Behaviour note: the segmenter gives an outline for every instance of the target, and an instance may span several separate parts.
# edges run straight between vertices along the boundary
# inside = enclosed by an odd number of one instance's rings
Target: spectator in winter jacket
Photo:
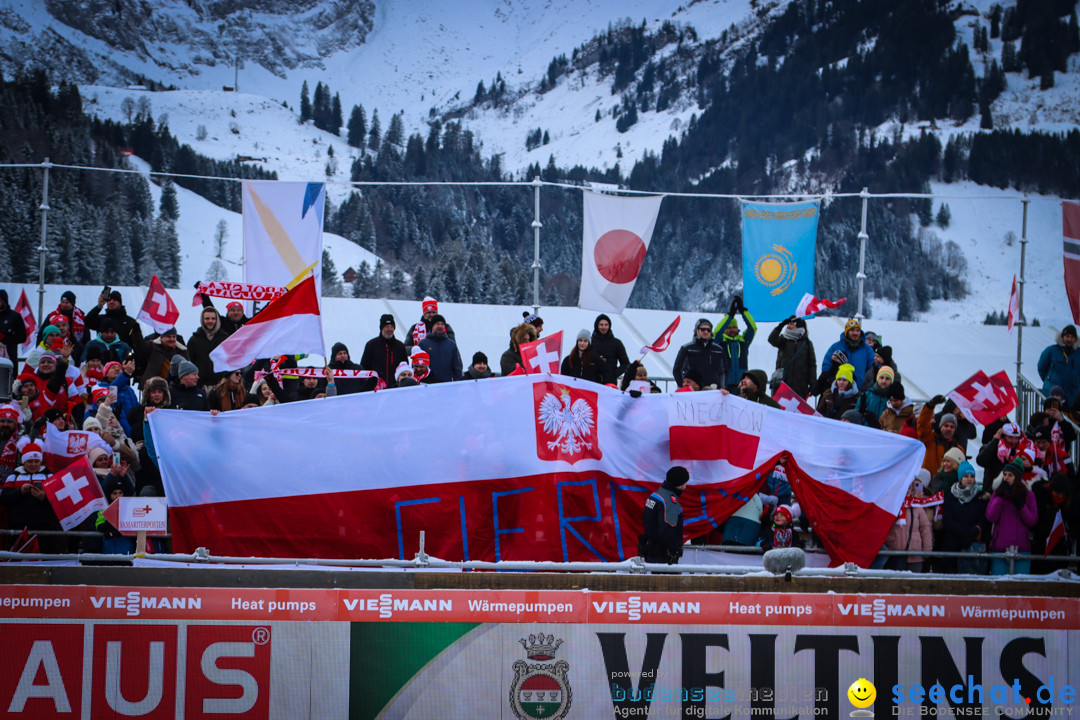
[[[56,309],[67,317],[71,331],[72,336],[76,342],[82,343],[86,343],[88,339],[88,335],[86,331],[85,316],[82,310],[76,306],[76,296],[72,291],[68,290],[62,294],[61,299]]]
[[[944,396],[937,395],[926,403],[920,412],[918,419],[918,438],[926,448],[923,465],[928,472],[933,473],[939,470],[945,454],[948,450],[954,447],[959,447],[963,450],[963,443],[956,437],[957,423],[955,415],[948,413],[942,415],[935,428],[933,422],[934,406],[944,401]]]
[[[700,318],[695,325],[693,340],[680,348],[673,366],[673,374],[677,385],[684,386],[684,378],[692,370],[696,373],[699,386],[725,386],[729,363],[725,350],[714,340],[712,323],[704,318]]]
[[[388,388],[396,387],[395,371],[398,366],[408,358],[408,350],[404,344],[395,337],[396,323],[392,314],[383,314],[380,318],[379,334],[366,343],[362,355],[360,365],[362,369],[376,372]],[[369,381],[364,389],[373,390],[377,383]]]
[[[756,403],[779,409],[783,408],[765,392],[768,380],[764,370],[754,369],[742,373],[738,385],[740,397]],[[721,391],[727,393],[726,389]]]
[[[363,370],[362,366],[351,361],[349,350],[344,343],[338,342],[331,347],[331,359],[327,367],[331,369],[354,370]],[[342,395],[358,393],[363,391],[372,384],[367,379],[357,378],[340,378],[335,381],[336,395]]]
[[[187,358],[178,355],[171,358],[171,364],[175,370],[176,380],[170,383],[169,392],[173,408],[182,410],[205,411],[210,411],[209,401],[204,388],[200,385],[198,368]]]
[[[963,450],[955,446],[945,453],[940,469],[933,477],[926,489],[927,495],[933,495],[940,491],[948,492],[952,485],[959,481],[959,465],[967,460]]]
[[[1003,552],[1014,545],[1024,555],[1030,555],[1031,547],[1028,531],[1036,525],[1038,515],[1035,495],[1022,483],[1023,463],[1017,458],[1004,466],[1002,473],[1002,483],[993,494],[986,511],[986,517],[993,525],[989,548],[990,552]],[[1009,573],[1008,560],[994,557],[991,561],[991,575],[1004,575]],[[1030,560],[1016,560],[1013,572],[1017,574],[1027,574],[1030,569]]]
[[[861,324],[859,318],[851,318],[847,322],[840,340],[829,347],[823,358],[820,375],[815,388],[818,392],[829,387],[839,367],[844,364],[850,364],[853,368],[854,377],[861,381],[873,364],[875,353],[872,347],[866,343],[862,333]]]
[[[151,338],[142,342],[136,350],[136,376],[141,387],[145,387],[148,378],[157,377],[168,379],[176,373],[170,373],[172,358],[178,356],[188,360],[188,351],[186,346],[178,340],[178,334],[175,328],[169,328],[155,338]]]
[[[17,401],[9,404],[0,404],[0,475],[6,478],[18,466],[18,452],[17,447],[23,412]]]
[[[410,326],[405,335],[405,345],[410,354],[413,347],[418,345],[420,341],[430,332],[432,318],[439,313],[437,300],[429,296],[424,298],[422,302],[422,316],[420,321]],[[446,322],[446,335],[456,342],[456,337],[452,328]]]
[[[610,318],[604,314],[599,314],[594,322],[594,330],[592,334],[591,343],[593,352],[604,365],[603,376],[606,382],[616,383],[629,365],[629,360],[622,341],[615,337],[612,331]]]
[[[766,549],[798,547],[802,547],[802,542],[799,538],[793,526],[793,509],[786,505],[780,505],[771,513],[772,521],[771,528],[766,531],[762,546]]]
[[[882,430],[899,434],[914,413],[913,404],[905,395],[905,390],[902,384],[894,381],[890,386],[888,394],[887,407],[879,417],[879,423]]]
[[[101,330],[101,320],[106,317],[111,318],[114,322],[119,339],[132,348],[137,347],[143,340],[142,333],[136,320],[128,315],[122,303],[122,297],[119,291],[112,290],[107,299],[103,294],[99,296],[97,305],[85,315],[86,328],[93,330]]]
[[[960,479],[945,489],[942,511],[943,521],[940,550],[950,552],[980,552],[985,550],[985,544],[990,535],[990,527],[984,515],[991,495],[977,485],[973,467],[965,460],[960,463],[957,469]],[[942,573],[974,573],[981,574],[985,572],[985,562],[977,559],[938,558],[935,563]]]
[[[1060,386],[1064,391],[1066,405],[1070,405],[1075,401],[1080,393],[1080,358],[1077,354],[1077,328],[1071,324],[1066,326],[1057,334],[1054,344],[1045,348],[1039,359],[1037,367],[1040,377],[1044,381],[1043,396],[1050,396],[1053,386]]]
[[[649,379],[647,369],[642,365],[640,361],[634,360],[624,373],[623,378],[619,385],[620,390],[625,392],[629,389],[632,382],[636,381],[648,383],[649,388],[646,392],[651,393],[649,394],[662,392],[657,385]]]
[[[430,331],[424,339],[420,341],[419,347],[427,353],[430,359],[430,376],[425,380],[429,383],[435,383],[456,381],[462,378],[463,365],[461,357],[455,341],[448,336],[445,318],[441,315],[436,314],[431,318]]]
[[[41,446],[33,442],[27,442],[21,448],[21,464],[8,476],[0,489],[0,502],[7,510],[8,527],[12,529],[47,530],[61,530],[60,525],[42,486],[44,481],[53,473],[43,465],[43,452]],[[43,552],[61,552],[63,543],[51,538],[47,543],[43,538],[39,538],[39,544]]]
[[[112,361],[105,365],[102,381],[95,387],[107,390],[112,387],[116,387],[115,396],[115,401],[108,401],[116,415],[121,427],[126,435],[130,437],[134,431],[127,420],[130,412],[139,405],[139,400],[131,386],[131,381],[134,370],[134,361],[129,359],[123,363]],[[97,413],[99,402],[93,401],[86,409],[86,416],[91,416]]]
[[[18,376],[18,380],[23,381],[29,380],[33,382],[36,388],[36,394],[29,404],[34,421],[41,418],[46,411],[53,408],[66,410],[68,401],[67,389],[65,376],[67,368],[66,360],[62,355],[58,357],[50,353],[44,353],[39,356],[36,372],[27,370]]]
[[[768,337],[768,343],[778,349],[774,375],[775,381],[769,384],[774,395],[780,382],[784,382],[796,393],[805,399],[809,396],[811,388],[817,376],[817,364],[814,346],[807,333],[805,319],[792,316],[777,325]]]
[[[242,370],[237,369],[221,378],[213,390],[208,396],[211,409],[223,412],[241,409],[245,402],[246,394],[242,379]]]
[[[1014,423],[1005,423],[996,430],[994,434],[982,447],[976,457],[976,462],[979,466],[984,468],[983,488],[989,490],[994,479],[998,477],[1006,464],[1017,458],[1030,443],[1023,436],[1018,425]]]
[[[489,368],[487,355],[482,352],[477,351],[474,355],[469,369],[464,372],[463,379],[468,380],[470,379],[475,380],[495,377],[493,373]]]
[[[895,380],[892,368],[884,366],[878,370],[877,379],[859,395],[856,409],[873,417],[878,420],[888,405],[888,397],[889,389]]]
[[[821,394],[816,410],[826,417],[839,420],[846,411],[855,409],[858,398],[858,390],[854,382],[854,370],[852,366],[845,363],[838,368],[830,388]]]
[[[889,346],[880,346],[873,349],[875,350],[874,361],[864,378],[860,379],[860,388],[864,390],[869,387],[877,380],[880,369],[887,366],[893,373],[893,381],[901,381],[901,376],[896,366],[892,353],[892,348]]]
[[[210,356],[211,352],[226,339],[227,333],[222,330],[220,315],[214,306],[202,310],[200,321],[200,328],[194,332],[187,342],[187,355],[189,360],[195,364],[199,372],[199,383],[206,388],[211,388],[216,385],[221,375],[215,371],[213,361]]]
[[[1036,500],[1038,519],[1033,529],[1032,550],[1035,555],[1044,555],[1065,556],[1070,554],[1070,550],[1080,529],[1080,518],[1074,505],[1072,484],[1065,473],[1057,473],[1047,481],[1036,482],[1031,488]],[[1065,528],[1067,537],[1059,541],[1047,552],[1047,543],[1059,511]],[[1036,572],[1052,572],[1062,566],[1057,563],[1039,563]]]
[[[502,355],[500,361],[500,372],[503,377],[510,375],[522,361],[520,350],[521,345],[537,340],[539,336],[535,327],[529,323],[521,323],[510,330],[510,346]]]
[[[168,384],[163,378],[154,377],[148,380],[142,391],[142,403],[128,413],[129,426],[133,429],[130,438],[134,441],[139,460],[139,471],[136,483],[136,493],[141,492],[144,486],[153,486],[160,497],[164,495],[162,480],[156,464],[157,458],[152,436],[148,421],[149,414],[158,408],[171,407],[171,399],[169,395]]]
[[[39,343],[28,352],[23,370],[36,370],[39,359],[43,354],[51,354],[55,357],[64,345],[60,339],[59,329],[53,325],[46,325],[41,332],[41,339]]]
[[[11,308],[9,304],[7,291],[0,288],[0,345],[12,363],[14,368],[18,368],[18,347],[27,341],[25,326],[22,316]]]
[[[48,316],[48,324],[56,327],[59,332],[60,340],[65,343],[71,341],[73,348],[71,355],[73,365],[77,366],[83,357],[84,351],[84,345],[76,339],[71,331],[68,317],[59,311],[55,311]]]
[[[82,360],[85,364],[92,356],[92,349],[96,349],[103,364],[112,361],[121,362],[130,356],[132,349],[119,338],[114,321],[110,318],[102,318],[99,324],[100,330],[96,336],[87,343],[83,351]]]
[[[901,515],[890,530],[885,543],[887,549],[913,552],[934,550],[931,524],[924,509],[911,504],[910,499],[924,497],[922,483],[915,479],[910,485]],[[923,559],[920,555],[910,555],[904,556],[890,556],[886,564],[887,569],[922,572]]]
[[[683,512],[679,502],[679,497],[684,491],[689,480],[689,472],[683,466],[672,466],[667,472],[665,480],[662,485],[653,492],[646,501],[643,516],[643,533],[639,539],[639,553],[647,563],[677,564],[683,553]]]
[[[220,316],[221,329],[226,337],[234,333],[249,320],[244,311],[243,303],[233,300],[226,305],[226,312],[225,316]],[[210,297],[206,295],[202,295],[202,304],[205,309],[216,309]]]
[[[562,361],[560,374],[579,378],[602,384],[606,381],[603,374],[605,367],[604,363],[597,358],[591,347],[590,334],[587,330],[582,329],[577,335],[575,346]]]
[[[756,324],[753,318],[743,305],[741,296],[735,296],[729,309],[729,313],[723,317],[719,326],[716,330],[714,341],[722,347],[727,357],[728,370],[723,386],[731,392],[737,392],[742,376],[748,370],[749,347],[756,334]],[[738,324],[735,318],[736,312],[740,313],[747,326],[746,330],[740,334]],[[768,388],[762,388],[763,392]]]

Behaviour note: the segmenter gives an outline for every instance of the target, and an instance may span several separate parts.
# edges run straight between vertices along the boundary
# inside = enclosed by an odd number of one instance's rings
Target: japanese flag
[[[179,310],[167,292],[164,286],[155,274],[152,278],[147,294],[137,319],[151,327],[159,333],[174,327],[179,315]]]
[[[94,512],[105,509],[107,505],[101,485],[87,459],[82,457],[60,472],[46,479],[43,484],[43,488],[63,529],[68,530],[78,525]]]
[[[602,312],[621,313],[626,306],[643,263],[653,232],[663,196],[625,197],[605,195],[586,190],[583,194],[583,254],[579,307]]]
[[[558,374],[560,370],[562,339],[562,330],[551,335],[532,342],[521,344],[520,349],[524,371],[529,374],[542,373]]]

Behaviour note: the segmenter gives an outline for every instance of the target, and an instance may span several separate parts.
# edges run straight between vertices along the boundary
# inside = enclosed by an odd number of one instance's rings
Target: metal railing
[[[1022,428],[1026,426],[1034,413],[1042,411],[1045,398],[1040,389],[1023,375],[1018,373],[1017,380],[1017,397],[1018,401],[1017,414],[1017,422]],[[1062,412],[1062,419],[1074,429],[1075,439],[1067,448],[1074,464],[1080,454],[1080,427]]]

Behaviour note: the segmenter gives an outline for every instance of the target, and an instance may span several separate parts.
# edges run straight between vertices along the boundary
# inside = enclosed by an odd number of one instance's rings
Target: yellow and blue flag
[[[745,306],[753,309],[756,319],[766,321],[777,321],[791,316],[803,295],[814,291],[814,270],[819,203],[742,203],[743,299]]]

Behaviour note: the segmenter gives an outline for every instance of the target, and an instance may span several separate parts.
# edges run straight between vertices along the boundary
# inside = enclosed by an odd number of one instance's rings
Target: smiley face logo
[[[876,688],[872,683],[864,678],[860,678],[853,683],[849,688],[847,694],[850,702],[857,708],[863,709],[867,708],[873,704],[876,698]]]

